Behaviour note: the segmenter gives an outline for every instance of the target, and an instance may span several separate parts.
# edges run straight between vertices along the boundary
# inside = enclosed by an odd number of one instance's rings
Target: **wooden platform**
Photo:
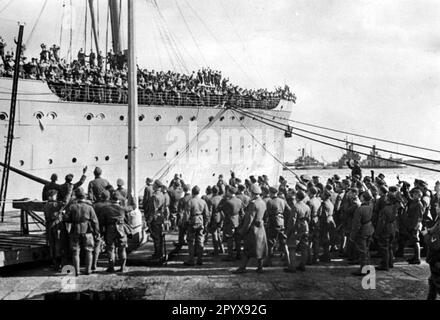
[[[22,235],[20,228],[20,212],[13,212],[5,214],[5,222],[0,224],[0,268],[7,266],[33,262],[44,261],[49,259],[49,250],[46,241],[44,231],[40,229],[37,225],[30,225],[30,235]]]

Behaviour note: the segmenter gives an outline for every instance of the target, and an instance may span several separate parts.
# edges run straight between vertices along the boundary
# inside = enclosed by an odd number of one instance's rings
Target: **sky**
[[[219,70],[234,83],[243,87],[272,89],[276,86],[289,85],[298,97],[291,119],[371,136],[393,140],[440,150],[440,127],[437,123],[440,116],[440,2],[424,0],[413,1],[395,0],[272,0],[157,0],[160,15],[150,0],[136,0],[136,14],[138,62],[141,67],[158,70],[190,71],[206,66]],[[67,51],[70,35],[70,1],[65,1],[66,6],[63,11],[63,0],[48,0],[39,23],[35,23],[45,0],[4,0],[0,0],[0,33],[9,43],[17,32],[16,20],[25,21],[25,38],[29,53],[38,52],[39,43],[59,43],[61,31],[63,52]],[[292,161],[299,155],[298,148],[307,147],[319,160],[336,161],[343,151],[297,138],[286,141],[286,161]],[[85,0],[74,0],[73,52],[84,46]],[[440,154],[389,145],[376,141],[348,137],[353,141],[370,145],[375,143],[381,148],[438,159]],[[101,49],[105,50],[107,0],[99,0]],[[90,50],[90,29],[85,49]],[[347,136],[335,133],[335,137],[343,139]]]

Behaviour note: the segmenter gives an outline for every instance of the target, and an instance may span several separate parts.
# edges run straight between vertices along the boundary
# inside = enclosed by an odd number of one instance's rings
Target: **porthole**
[[[183,116],[178,116],[177,119],[178,122],[181,122],[183,120]]]
[[[214,119],[214,117],[212,116],[210,117],[209,118],[209,122],[212,122]]]
[[[225,117],[221,117],[220,120],[220,121],[224,121],[225,119]]]
[[[105,114],[104,113],[100,113],[95,117],[100,120],[104,120],[105,118]]]
[[[89,113],[85,115],[85,118],[89,121],[91,121],[94,117],[94,115],[90,113]]]
[[[243,117],[242,115],[240,118],[241,121],[244,121],[245,119],[244,115]]]
[[[139,118],[140,123],[141,122],[145,119],[145,115],[140,115]]]
[[[125,158],[125,160],[128,160],[128,155],[126,155]]]
[[[77,158],[73,158],[72,161],[72,163],[77,163]]]
[[[180,154],[178,150],[176,153],[176,157],[177,156]]]
[[[236,119],[235,116],[232,116],[231,119],[233,121]]]
[[[47,117],[53,120],[57,118],[57,113],[55,112],[49,112],[47,115]]]
[[[36,118],[40,120],[41,119],[44,117],[44,113],[40,111],[34,114],[34,115]]]
[[[109,161],[110,159],[109,155],[108,157],[107,155],[105,158],[105,161]]]
[[[99,157],[97,155],[95,158],[96,163],[97,162],[99,161]]]
[[[53,164],[53,160],[51,159],[48,160],[50,166],[51,165]]]
[[[20,159],[19,164],[21,167],[24,166],[24,162],[25,161],[21,160]]]
[[[160,115],[156,115],[154,118],[156,122],[159,122],[161,120],[161,116]]]
[[[197,117],[195,116],[191,117],[190,119],[192,122],[197,120]]]
[[[164,157],[167,157],[167,152],[165,152],[164,155]]]
[[[154,156],[154,154],[152,153],[150,153],[150,157],[153,158]]]
[[[126,118],[122,115],[119,117],[120,121],[124,121],[125,119]]]
[[[1,112],[0,115],[0,121],[4,121],[8,119],[8,117],[7,113],[3,112]]]

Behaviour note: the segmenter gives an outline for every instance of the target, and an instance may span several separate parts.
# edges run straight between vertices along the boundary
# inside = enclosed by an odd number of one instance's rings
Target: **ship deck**
[[[0,224],[0,268],[15,265],[34,262],[39,262],[48,260],[49,256],[49,250],[46,244],[44,231],[40,229],[37,225],[30,224],[30,231],[29,235],[23,235],[20,229],[20,212],[17,211],[5,213],[5,222]]]

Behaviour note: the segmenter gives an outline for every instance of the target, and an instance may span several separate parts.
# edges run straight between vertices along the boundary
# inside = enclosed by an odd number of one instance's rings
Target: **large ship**
[[[306,154],[306,151],[304,147],[302,150],[301,148],[301,155],[300,157],[296,159],[294,163],[287,163],[285,164],[286,166],[285,170],[289,169],[287,168],[292,168],[296,170],[307,170],[322,169],[326,169],[326,165],[322,162],[320,162],[311,155]]]
[[[276,97],[266,101],[257,101],[251,97],[237,99],[221,96],[213,101],[195,104],[174,100],[171,104],[168,100],[152,98],[147,101],[140,96],[139,113],[139,163],[137,185],[143,186],[146,178],[159,178],[167,184],[175,174],[180,174],[185,181],[203,188],[216,183],[220,174],[227,178],[232,170],[240,177],[266,174],[275,183],[282,169],[275,158],[284,160],[285,132],[263,127],[258,121],[241,116],[228,107],[245,107],[251,111],[270,116],[278,116],[289,119],[293,110],[294,101]],[[58,174],[62,183],[65,175],[71,173],[80,178],[83,166],[89,166],[88,180],[92,179],[91,171],[97,166],[103,168],[103,176],[115,185],[116,179],[127,177],[128,145],[128,109],[126,101],[115,101],[111,98],[98,100],[83,97],[85,90],[67,98],[65,90],[48,81],[21,79],[19,81],[11,162],[11,166],[38,177],[48,178],[54,173]],[[7,199],[28,198],[37,199],[41,197],[41,185],[12,172],[9,179]],[[0,134],[5,138],[8,134],[8,124],[13,83],[12,78],[2,77],[0,81]],[[109,5],[112,28],[113,52],[119,52],[121,28],[118,22],[118,0],[110,0]],[[103,96],[111,96],[112,92],[100,91]],[[0,150],[0,159],[4,158],[5,148]],[[73,88],[63,86],[69,90]]]

